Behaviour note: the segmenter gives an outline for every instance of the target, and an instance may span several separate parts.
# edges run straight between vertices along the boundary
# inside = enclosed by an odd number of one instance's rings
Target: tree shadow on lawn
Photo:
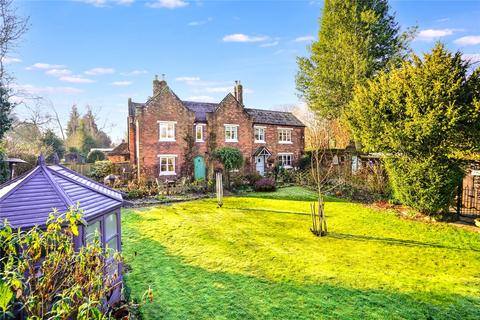
[[[414,240],[398,239],[394,238],[377,237],[361,235],[343,234],[344,233],[329,232],[327,236],[333,238],[345,240],[362,241],[369,241],[382,242],[389,245],[396,245],[412,247],[427,247],[447,249],[451,250],[464,251],[469,251],[480,252],[480,250],[472,248],[464,248],[448,246],[443,245],[434,243],[430,243],[422,242]]]
[[[238,197],[255,198],[267,199],[278,200],[301,201],[305,201],[309,202],[318,201],[318,195],[314,192],[310,190],[306,189],[302,187],[288,187],[284,188],[280,188],[273,192],[256,192],[239,195]],[[347,200],[330,196],[324,196],[324,202],[348,202]]]
[[[125,284],[133,299],[140,300],[143,292],[149,287],[153,289],[155,300],[141,307],[141,312],[145,319],[275,319],[420,319],[478,319],[480,315],[480,299],[457,295],[420,292],[408,294],[379,289],[360,289],[325,283],[313,284],[301,284],[285,281],[275,282],[245,275],[214,271],[190,265],[180,257],[169,255],[161,244],[154,240],[143,237],[130,230],[126,232],[132,241],[125,241],[124,254],[131,269],[125,276]]]

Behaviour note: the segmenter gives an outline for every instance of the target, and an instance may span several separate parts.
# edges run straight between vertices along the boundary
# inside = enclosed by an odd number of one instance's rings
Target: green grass
[[[154,292],[154,302],[142,306],[140,310],[145,319],[480,319],[480,243],[478,234],[443,224],[428,224],[421,222],[402,220],[389,211],[377,211],[358,204],[330,199],[325,206],[330,235],[321,239],[310,234],[309,201],[314,200],[314,194],[303,189],[294,187],[281,189],[275,193],[258,193],[243,197],[226,197],[223,208],[217,208],[215,200],[201,200],[160,207],[123,211],[123,248],[126,262],[132,269],[125,275],[125,283],[133,298],[140,299],[143,292],[150,286]]]

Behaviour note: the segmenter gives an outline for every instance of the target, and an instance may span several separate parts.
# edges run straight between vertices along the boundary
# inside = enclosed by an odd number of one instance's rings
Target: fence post
[[[457,210],[456,210],[458,215],[462,214],[461,213],[462,200],[463,190],[463,180],[462,178],[458,187],[457,202]]]

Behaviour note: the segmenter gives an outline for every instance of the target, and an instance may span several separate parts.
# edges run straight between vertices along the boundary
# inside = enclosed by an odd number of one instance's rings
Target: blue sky
[[[305,55],[307,46],[318,33],[318,21],[323,1],[207,1],[167,0],[137,1],[130,0],[88,0],[84,1],[35,1],[17,2],[20,12],[30,16],[31,28],[10,58],[9,68],[16,76],[17,87],[23,91],[44,97],[53,103],[63,121],[67,121],[70,108],[75,102],[82,111],[87,103],[91,105],[103,121],[109,121],[108,133],[118,142],[126,131],[127,98],[143,103],[151,94],[154,75],[166,74],[166,80],[174,91],[183,99],[220,101],[233,86],[234,80],[241,80],[245,89],[245,104],[250,107],[278,109],[284,106],[299,103],[295,90],[296,56]],[[411,44],[417,53],[428,51],[439,38],[452,50],[460,49],[470,58],[480,60],[480,1],[392,1],[391,5],[401,26],[405,28],[417,24],[419,28],[419,37]],[[17,111],[21,117],[25,112],[19,107]]]

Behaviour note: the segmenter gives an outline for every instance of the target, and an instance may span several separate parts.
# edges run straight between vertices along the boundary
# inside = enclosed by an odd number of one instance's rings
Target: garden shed
[[[75,247],[79,248],[89,242],[98,234],[103,247],[108,248],[109,252],[116,251],[121,251],[121,227],[120,220],[121,209],[124,201],[121,193],[85,177],[59,164],[58,157],[55,157],[54,164],[48,166],[41,154],[38,159],[37,166],[28,172],[12,180],[0,185],[0,220],[1,224],[6,218],[11,227],[27,229],[36,225],[40,227],[44,226],[50,213],[56,208],[58,214],[63,214],[73,206],[79,206],[83,212],[82,217],[85,225],[79,225],[79,236],[75,238]],[[108,272],[121,275],[120,266],[112,263]]]

